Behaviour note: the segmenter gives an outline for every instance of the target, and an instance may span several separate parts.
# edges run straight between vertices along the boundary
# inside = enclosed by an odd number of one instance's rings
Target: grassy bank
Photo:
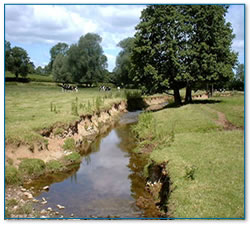
[[[243,128],[244,122],[244,95],[236,95],[229,97],[220,97],[211,99],[203,102],[197,101],[196,104],[185,105],[178,108],[170,108],[154,113],[147,114],[140,117],[138,125],[135,128],[140,143],[138,151],[148,153],[150,160],[160,163],[165,162],[172,182],[171,188],[172,192],[168,201],[168,206],[169,214],[175,218],[244,218],[244,132]],[[221,119],[218,112],[222,113],[228,121],[234,125],[234,128],[230,130],[226,129],[217,121]]]
[[[38,131],[51,126],[56,123],[60,123],[67,124],[79,118],[79,115],[93,113],[94,111],[110,107],[114,103],[122,100],[124,97],[123,91],[119,92],[116,89],[111,92],[99,92],[97,88],[89,88],[79,89],[79,92],[62,92],[60,87],[43,85],[31,83],[6,83],[5,88],[5,137],[7,142],[14,143],[22,142],[25,143],[31,143],[42,138],[38,133]]]

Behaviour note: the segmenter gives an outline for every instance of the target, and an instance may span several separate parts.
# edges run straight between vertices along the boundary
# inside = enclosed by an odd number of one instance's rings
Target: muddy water
[[[117,126],[95,141],[90,148],[87,154],[83,156],[82,163],[74,168],[68,173],[56,174],[41,179],[32,184],[37,192],[36,199],[46,198],[48,202],[43,208],[50,207],[55,210],[57,204],[65,206],[65,209],[59,211],[66,217],[70,217],[73,212],[75,218],[87,218],[100,217],[105,218],[109,217],[132,218],[151,217],[150,212],[144,211],[136,206],[136,200],[141,196],[146,196],[147,194],[144,188],[145,181],[142,175],[144,166],[146,161],[140,156],[131,152],[135,147],[135,141],[131,133],[131,125],[135,123],[140,111],[125,113],[121,118]],[[39,191],[46,185],[50,185],[49,192],[43,192]]]

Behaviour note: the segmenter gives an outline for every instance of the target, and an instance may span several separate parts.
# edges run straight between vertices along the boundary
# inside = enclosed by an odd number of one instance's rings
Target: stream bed
[[[70,172],[64,173],[51,174],[45,177],[43,177],[28,185],[34,187],[34,197],[40,200],[44,197],[48,202],[43,208],[51,207],[54,210],[60,211],[60,214],[67,218],[73,217],[76,218],[106,218],[110,217],[127,218],[134,218],[153,217],[153,210],[144,210],[137,207],[136,200],[141,196],[145,197],[149,194],[145,189],[145,179],[143,176],[143,169],[147,160],[141,155],[136,154],[131,151],[136,147],[135,140],[131,132],[131,126],[137,122],[138,115],[141,111],[124,113],[115,127],[111,129],[104,135],[98,137],[90,147],[87,153],[83,157],[81,164],[73,167]],[[65,206],[64,210],[58,210],[56,206],[58,204]],[[50,187],[48,191],[41,191],[43,187],[49,185]],[[42,206],[38,206],[42,209]]]

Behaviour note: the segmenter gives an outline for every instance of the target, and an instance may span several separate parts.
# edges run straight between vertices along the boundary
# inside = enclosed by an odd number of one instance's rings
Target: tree
[[[60,54],[65,56],[69,48],[68,44],[60,42],[59,42],[50,49],[50,57],[51,55],[50,61],[48,65],[50,68],[51,71],[52,69],[52,68],[55,58],[56,60],[57,55],[59,55]]]
[[[65,82],[63,83],[71,82],[72,80],[72,76],[70,72],[69,73],[68,60],[67,56],[61,55],[63,54],[58,54],[55,59],[53,65],[52,71],[53,77],[56,82]]]
[[[5,40],[5,69],[8,71],[12,70],[11,69],[12,62],[11,53],[11,44],[10,42]]]
[[[115,76],[115,80],[117,85],[121,86],[122,84],[126,86],[126,85],[130,85],[133,83],[133,79],[129,76],[132,64],[131,63],[131,58],[132,52],[134,45],[134,38],[129,37],[119,42],[117,46],[121,48],[123,48],[122,49],[116,59],[116,66],[114,69]]]
[[[225,23],[225,15],[227,11],[227,7],[222,5],[151,5],[142,11],[141,20],[136,28],[135,41],[135,46],[132,55],[132,71],[131,75],[140,88],[146,93],[164,92],[168,89],[173,89],[176,104],[181,104],[179,89],[186,86],[186,102],[192,101],[191,92],[194,86],[201,83],[207,83],[212,84],[219,81],[225,82],[232,77],[234,66],[236,62],[237,56],[231,49],[232,41],[234,37],[230,23]]]
[[[187,62],[189,66],[187,67],[188,75],[186,78],[186,95],[185,102],[191,102],[192,100],[191,92],[193,87],[197,84],[210,84],[211,89],[210,91],[212,95],[212,86],[219,83],[224,84],[233,77],[233,68],[235,67],[237,59],[237,54],[231,50],[232,42],[234,37],[230,23],[226,23],[225,18],[228,8],[228,6],[218,5],[191,5],[185,7],[185,11],[188,16],[188,21],[192,28],[189,33],[187,41],[188,45],[191,46],[188,56]]]
[[[170,5],[151,5],[142,11],[140,22],[136,27],[135,44],[132,55],[132,71],[131,75],[136,83],[138,87],[142,89],[144,93],[149,93],[149,94],[166,91],[168,89],[173,89],[175,101],[178,104],[182,103],[180,98],[179,89],[183,87],[184,83],[181,76],[182,65],[180,57],[184,54],[185,44],[183,41],[183,32],[185,28],[183,20],[183,15],[179,13],[179,8],[182,6]]]
[[[239,64],[236,69],[236,80],[238,80],[244,83],[244,64]]]
[[[29,68],[29,66],[30,60],[26,51],[20,47],[15,47],[11,49],[10,61],[11,63],[9,70],[15,74],[17,81],[18,79],[19,74],[23,77],[24,77],[28,74]]]
[[[107,66],[107,57],[103,53],[102,48],[100,44],[102,39],[98,34],[89,33],[84,36],[81,36],[77,44],[71,45],[67,53],[68,65],[70,69],[72,76],[72,82],[78,82],[90,84],[99,82],[103,79],[102,77],[105,69]]]
[[[35,71],[37,73],[35,74],[42,75],[43,75],[43,68],[40,66],[38,66]]]
[[[28,73],[33,74],[35,73],[35,66],[33,62],[29,62],[28,65]]]

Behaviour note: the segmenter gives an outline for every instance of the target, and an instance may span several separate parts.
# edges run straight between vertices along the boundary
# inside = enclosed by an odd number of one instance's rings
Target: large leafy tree
[[[53,77],[56,82],[65,82],[63,83],[71,82],[72,80],[72,76],[70,72],[69,72],[70,70],[68,64],[68,57],[61,54],[58,54],[55,59],[53,65],[52,71]]]
[[[9,71],[14,73],[16,77],[17,81],[18,80],[18,76],[21,75],[23,77],[27,76],[28,72],[29,72],[30,58],[29,58],[27,53],[23,48],[19,47],[15,47],[11,49],[10,58],[9,62],[10,62],[8,67]]]
[[[65,56],[69,48],[68,44],[61,42],[59,42],[50,49],[50,61],[48,65],[50,69],[51,70],[52,70],[53,64],[57,56],[58,55],[60,54]]]
[[[194,85],[207,82],[212,83],[219,81],[227,81],[232,75],[232,69],[236,62],[237,55],[231,49],[232,40],[234,37],[230,24],[225,22],[225,15],[228,7],[221,5],[150,5],[142,13],[140,23],[136,26],[135,45],[132,56],[133,69],[131,75],[140,88],[147,93],[163,92],[168,89],[173,89],[176,104],[180,104],[181,100],[179,92],[179,88],[186,87],[186,102],[191,102],[191,90]]]
[[[133,38],[130,37],[123,40],[118,43],[118,47],[119,47],[122,49],[116,59],[116,67],[114,68],[115,78],[114,76],[116,84],[120,86],[122,85],[126,86],[127,85],[131,85],[133,82],[131,76],[129,76],[131,68],[131,58],[132,52],[134,45],[134,38]]]
[[[10,71],[12,62],[11,53],[11,44],[10,42],[5,40],[5,69],[9,71]]]
[[[183,19],[183,15],[179,13],[180,6],[170,5],[151,5],[142,11],[141,20],[136,29],[137,31],[135,35],[135,45],[132,56],[132,71],[131,75],[139,87],[146,93],[150,93],[163,92],[170,88],[174,90],[175,103],[180,103],[181,101],[179,89],[183,87],[184,83],[181,78],[182,65],[180,58],[184,53],[185,43],[183,40],[185,25]]]
[[[89,33],[84,36],[81,36],[77,44],[72,44],[67,54],[68,58],[68,64],[70,68],[70,71],[72,75],[72,80],[75,82],[85,83],[90,84],[98,82],[103,80],[103,76],[105,69],[107,66],[107,57],[103,54],[103,50],[100,44],[102,40],[99,34]]]
[[[230,22],[226,24],[225,17],[229,6],[217,5],[191,5],[185,7],[185,11],[188,16],[188,20],[192,28],[189,33],[187,42],[190,47],[187,61],[189,66],[187,67],[188,75],[186,78],[186,102],[192,101],[191,94],[192,87],[196,85],[207,84],[216,84],[220,83],[222,85],[233,77],[233,68],[235,67],[237,60],[237,54],[231,50],[232,41],[234,37]]]

